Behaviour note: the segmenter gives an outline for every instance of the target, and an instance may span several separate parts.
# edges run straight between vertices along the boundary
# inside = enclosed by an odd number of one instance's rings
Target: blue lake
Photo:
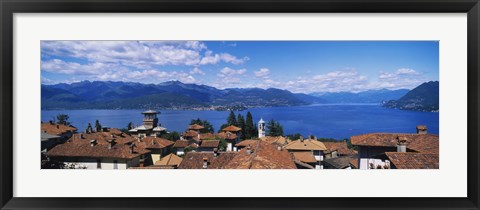
[[[355,135],[374,132],[389,132],[414,133],[416,125],[427,125],[429,133],[439,134],[439,113],[407,111],[384,108],[378,105],[370,104],[324,104],[318,105],[287,107],[254,108],[234,113],[236,114],[240,113],[245,116],[248,110],[252,113],[255,123],[262,117],[266,121],[273,119],[278,121],[283,125],[285,134],[289,134],[300,133],[305,136],[312,135],[319,137],[342,139]],[[130,121],[139,126],[142,122],[141,110],[42,110],[42,114],[41,118],[43,122],[53,119],[57,114],[61,113],[69,115],[69,121],[80,130],[84,130],[89,122],[93,125],[97,118],[103,126],[118,128],[126,128]],[[171,131],[183,132],[188,126],[191,120],[198,118],[211,122],[214,127],[216,132],[222,124],[225,124],[230,111],[205,111],[183,110],[157,110],[162,113],[158,116],[161,125]]]

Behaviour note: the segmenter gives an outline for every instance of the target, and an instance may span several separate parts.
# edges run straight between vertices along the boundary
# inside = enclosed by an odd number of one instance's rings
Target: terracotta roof
[[[236,152],[219,152],[218,157],[214,157],[214,153],[208,152],[190,152],[185,155],[185,156],[180,164],[178,168],[181,169],[202,169],[203,167],[203,158],[207,158],[208,165],[208,169],[220,169],[224,167],[224,165],[228,163],[236,154]]]
[[[234,145],[237,147],[245,147],[249,145],[253,145],[252,146],[257,144],[260,141],[258,140],[244,140]]]
[[[178,140],[174,143],[173,147],[176,148],[183,148],[187,147],[189,142],[186,140]]]
[[[237,132],[241,130],[241,128],[231,125],[227,127],[226,127],[223,129],[221,130],[226,131],[233,132]]]
[[[166,166],[173,166],[178,167],[182,161],[183,159],[180,157],[172,153],[168,155],[155,162],[155,165]]]
[[[407,148],[418,152],[427,153],[439,153],[439,136],[432,134],[415,134],[393,133],[370,133],[372,134],[367,134],[355,136],[351,136],[351,141],[353,145],[364,146],[375,146],[392,147],[396,147],[397,145],[398,138],[405,138],[407,142]]]
[[[73,132],[77,131],[77,128],[68,126],[61,124],[51,124],[48,122],[46,123],[42,123],[41,126],[41,130],[48,133],[52,135],[61,135],[68,132]]]
[[[341,156],[339,157],[325,159],[324,162],[325,163],[332,166],[337,169],[343,169],[349,167],[352,160],[358,160],[358,156]]]
[[[171,146],[176,142],[174,142],[163,138],[153,137],[144,137],[142,141],[145,146],[145,148],[154,149],[160,149]]]
[[[318,162],[315,158],[311,152],[292,152],[294,159],[305,163],[314,163]]]
[[[121,132],[117,132],[117,130],[113,129],[111,129],[107,132],[103,132],[83,133],[77,133],[73,134],[71,138],[67,141],[72,142],[90,142],[90,140],[96,140],[98,144],[103,144],[107,145],[109,140],[115,139],[115,142],[119,144],[123,144],[133,142],[137,140],[133,137],[127,134]]]
[[[339,142],[323,142],[327,149],[326,153],[330,153],[334,151],[337,151],[337,154],[344,156],[349,155],[353,155],[357,154],[357,151],[350,149],[349,149],[347,144],[345,141],[341,141]]]
[[[199,147],[206,148],[217,148],[220,142],[219,140],[204,140],[206,141],[202,141]]]
[[[409,152],[386,152],[385,154],[394,166],[398,169],[439,169],[439,157],[438,153],[434,154],[419,153]]]
[[[189,130],[185,132],[181,135],[183,136],[188,137],[198,137],[198,132],[197,132],[193,130]]]
[[[92,147],[89,141],[76,141],[72,142],[67,142],[63,144],[59,144],[46,153],[51,157],[80,157],[103,158],[108,158],[131,159],[140,155],[149,153],[150,151],[142,148],[134,147],[133,152],[131,154],[130,145],[128,144],[115,143],[109,150],[109,146],[102,143],[98,143]]]
[[[287,143],[287,139],[285,137],[281,136],[267,136],[260,138],[260,140],[265,141],[269,143],[275,143],[281,145],[283,145]]]
[[[194,149],[196,149],[200,146],[196,143],[193,143],[187,146],[190,147]]]
[[[425,125],[419,125],[415,127],[417,128],[415,129],[420,130],[427,130],[427,126]]]
[[[203,126],[196,124],[192,124],[194,125],[191,125],[187,128],[190,130],[199,130],[205,128]]]
[[[296,140],[291,142],[284,146],[286,149],[291,150],[306,150],[310,151],[311,150],[323,150],[323,151],[327,150],[327,149],[323,142],[322,142],[315,140],[308,139],[304,140]]]
[[[349,163],[350,163],[351,167],[354,169],[358,169],[359,168],[358,165],[358,159],[351,159]]]
[[[277,146],[267,143],[268,142],[259,141],[256,145],[251,148],[253,150],[251,154],[247,154],[247,148],[241,149],[238,153],[224,168],[229,169],[296,169],[296,166],[290,155],[288,151],[284,150],[278,150]]]
[[[229,132],[221,132],[223,133],[218,133],[217,136],[218,138],[232,140],[232,139],[236,139],[237,137],[237,135],[233,133]]]
[[[212,140],[216,139],[216,138],[215,134],[211,133],[201,133],[200,136],[200,140]]]

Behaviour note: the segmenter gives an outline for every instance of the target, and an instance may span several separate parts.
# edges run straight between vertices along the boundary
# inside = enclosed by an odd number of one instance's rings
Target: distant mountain
[[[240,107],[288,106],[307,105],[315,101],[315,97],[295,94],[288,91],[272,88],[266,90],[258,88],[239,89],[235,88],[222,90],[212,87],[204,85],[186,84],[176,81],[171,81],[158,84],[147,84],[127,82],[93,81],[84,81],[70,84],[42,85],[42,109],[120,109],[143,108],[178,108],[183,109],[213,106]]]
[[[385,107],[392,108],[407,110],[422,111],[439,111],[439,81],[431,81],[422,84],[410,91],[398,100],[391,100],[384,104]]]
[[[380,103],[386,101],[395,100],[406,94],[409,91],[405,89],[390,91],[385,89],[381,90],[374,90],[357,93],[350,93],[346,92],[338,93],[309,94],[297,93],[293,93],[287,90],[283,90],[274,88],[265,89],[255,88],[230,88],[221,90],[207,85],[185,84],[178,81],[170,81],[157,84],[146,84],[130,82],[95,81],[84,81],[70,84],[42,85],[42,109],[114,109],[169,108],[180,109],[203,108],[214,106],[221,110],[230,107],[240,108],[247,107],[290,106],[307,105],[321,103]]]
[[[356,93],[348,92],[343,92],[321,93],[316,93],[310,94],[316,97],[323,99],[324,102],[329,103],[381,103],[387,101],[394,100],[398,99],[404,95],[410,90],[406,89],[401,89],[395,90],[381,89],[379,90],[370,90]]]

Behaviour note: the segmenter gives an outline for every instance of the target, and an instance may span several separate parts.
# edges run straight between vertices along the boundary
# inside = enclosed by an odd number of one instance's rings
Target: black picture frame
[[[1,191],[0,202],[1,209],[65,209],[69,208],[84,209],[197,209],[229,208],[234,209],[311,209],[382,209],[386,208],[405,209],[479,209],[479,146],[478,142],[479,132],[478,126],[479,112],[479,62],[480,58],[479,47],[479,20],[480,6],[478,0],[365,0],[223,0],[96,0],[73,1],[61,0],[0,0],[1,14],[1,82],[0,86],[1,110],[0,116],[1,120],[0,133],[1,137],[0,152],[1,157],[0,172],[0,187]],[[321,198],[135,198],[21,198],[13,197],[13,132],[13,112],[15,108],[13,101],[13,16],[16,13],[158,13],[199,13],[203,12],[222,13],[238,13],[257,12],[276,13],[284,12],[307,13],[346,13],[467,13],[468,23],[468,167],[468,196],[464,198]]]

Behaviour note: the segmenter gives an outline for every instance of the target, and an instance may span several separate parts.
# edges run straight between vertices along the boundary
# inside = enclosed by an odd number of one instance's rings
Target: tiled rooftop
[[[68,132],[73,132],[77,131],[77,128],[68,126],[61,124],[52,124],[48,122],[46,123],[42,123],[41,126],[41,130],[52,135],[61,135]]]
[[[355,136],[351,136],[351,141],[353,145],[364,146],[374,146],[393,147],[397,147],[398,137],[406,139],[407,148],[418,152],[425,153],[439,153],[439,136],[432,134],[416,134],[394,133],[370,133],[372,134],[367,134]]]
[[[386,152],[385,154],[394,166],[398,169],[439,169],[439,155],[437,154],[416,153],[412,152]]]

